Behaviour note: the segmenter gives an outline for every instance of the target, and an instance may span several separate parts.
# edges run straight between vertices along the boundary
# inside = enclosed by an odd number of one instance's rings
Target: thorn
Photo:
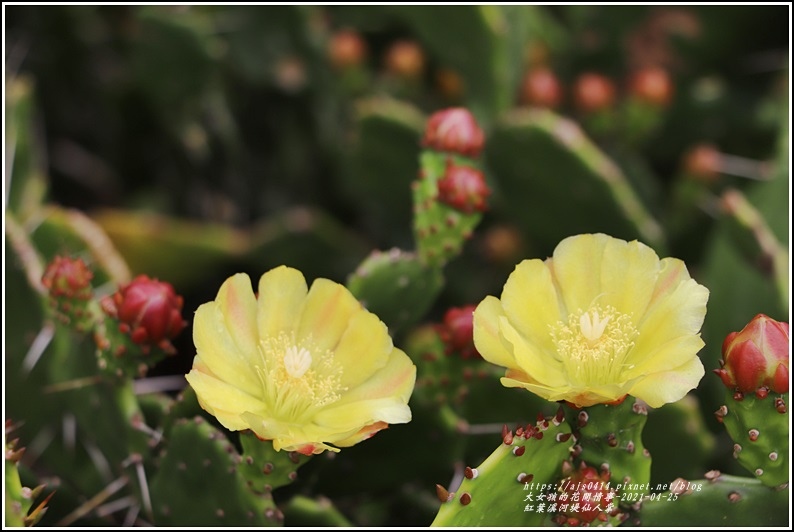
[[[436,493],[439,500],[443,503],[450,501],[450,495],[447,489],[440,485],[441,484],[436,484]]]
[[[471,495],[467,492],[464,492],[460,497],[460,501],[461,505],[466,505],[470,504],[472,499]]]
[[[750,440],[750,441],[754,442],[757,441],[758,437],[759,437],[760,433],[757,429],[750,429],[748,432],[748,436]]]

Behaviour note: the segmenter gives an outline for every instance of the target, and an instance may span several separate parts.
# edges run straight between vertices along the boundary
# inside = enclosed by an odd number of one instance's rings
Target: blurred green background
[[[309,280],[324,276],[342,283],[373,250],[413,249],[411,184],[419,168],[420,141],[426,118],[439,109],[460,105],[472,110],[487,136],[481,164],[492,192],[489,209],[461,254],[445,265],[445,285],[419,321],[438,322],[448,307],[475,304],[488,294],[496,294],[520,259],[549,256],[559,240],[571,234],[604,231],[618,238],[643,240],[663,256],[683,258],[695,278],[712,290],[701,356],[708,372],[686,406],[704,443],[687,458],[664,450],[688,429],[668,430],[683,414],[669,407],[650,418],[646,438],[657,476],[700,475],[713,468],[741,472],[730,456],[732,444],[711,415],[723,399],[720,382],[710,371],[718,366],[722,339],[761,312],[788,321],[790,5],[320,6],[129,6],[5,5],[6,207],[30,227],[38,202],[83,211],[105,231],[133,273],[145,273],[171,283],[185,299],[185,318],[211,298],[228,275],[243,270],[254,278],[282,263],[301,269]],[[447,483],[461,457],[478,464],[499,440],[477,435],[449,460],[433,458],[444,450],[434,448],[407,468],[396,453],[409,453],[437,420],[419,416],[411,425],[395,427],[317,467],[309,482],[284,488],[284,493],[332,497],[351,524],[426,526],[434,517],[434,485]],[[532,420],[540,403],[501,388],[495,384],[470,401],[463,416],[474,424]],[[174,341],[179,353],[150,370],[149,376],[185,374],[195,353],[188,330]],[[529,74],[546,69],[557,83],[530,89]],[[749,203],[732,211],[721,199],[727,190],[737,190]],[[597,73],[612,96],[581,85],[586,73]],[[651,71],[663,74],[650,88],[633,77]],[[15,400],[6,416],[30,414]],[[409,341],[408,329],[394,331],[397,346]]]

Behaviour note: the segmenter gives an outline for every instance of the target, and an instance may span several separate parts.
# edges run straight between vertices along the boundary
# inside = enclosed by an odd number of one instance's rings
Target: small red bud
[[[743,394],[755,392],[761,388],[780,394],[789,392],[789,323],[779,322],[763,314],[757,314],[741,331],[728,334],[722,344],[723,367],[715,372],[728,388]]]
[[[558,484],[558,501],[594,501],[585,506],[584,504],[568,505],[567,510],[560,514],[566,517],[567,524],[572,525],[575,520],[577,524],[589,524],[604,514],[607,507],[615,498],[616,492],[609,487],[610,477],[608,473],[600,473],[593,467],[587,466],[583,461],[578,469],[572,470],[569,464],[567,468],[563,462],[563,474],[567,477]]]
[[[563,89],[558,79],[552,71],[544,66],[536,69],[529,70],[525,75],[522,81],[520,98],[522,102],[534,106],[553,109],[559,106],[563,97]]]
[[[660,107],[668,105],[673,95],[673,84],[667,71],[660,67],[653,66],[640,69],[634,72],[631,76],[629,80],[628,86],[630,94],[642,101]]]
[[[56,256],[48,265],[42,277],[42,284],[49,292],[52,297],[61,298],[88,299],[90,295],[93,273],[81,258],[73,259],[69,257]]]
[[[144,345],[156,345],[167,350],[171,347],[169,341],[177,336],[187,324],[182,315],[183,298],[177,294],[169,283],[151,279],[145,275],[139,275],[130,283],[121,287],[116,293],[102,300],[103,310],[110,316],[119,320],[119,329],[130,336],[133,342]]]
[[[441,339],[445,344],[448,353],[456,352],[460,354],[461,358],[467,359],[480,356],[474,345],[473,338],[473,313],[475,309],[475,305],[468,305],[461,307],[453,307],[447,310],[444,316],[443,323],[437,326],[436,329]]]
[[[484,135],[470,111],[461,107],[442,109],[429,117],[422,142],[423,146],[440,151],[453,152],[472,157],[477,157],[483,148],[484,142]]]
[[[328,53],[331,64],[334,68],[342,70],[362,64],[367,54],[367,47],[365,42],[359,34],[353,30],[349,29],[343,29],[334,34],[331,38],[328,47]]]
[[[469,214],[475,212],[484,212],[487,208],[487,199],[490,194],[490,190],[486,184],[482,172],[471,167],[454,165],[449,161],[444,176],[438,182],[438,200],[456,209]]]
[[[611,80],[600,74],[589,72],[581,75],[577,79],[574,86],[574,102],[579,109],[584,112],[596,112],[610,107],[614,104],[616,91],[614,84]]]
[[[386,52],[385,61],[386,68],[388,72],[398,77],[409,79],[416,79],[421,77],[423,73],[425,65],[425,57],[421,48],[416,42],[408,40],[400,40],[393,43]]]

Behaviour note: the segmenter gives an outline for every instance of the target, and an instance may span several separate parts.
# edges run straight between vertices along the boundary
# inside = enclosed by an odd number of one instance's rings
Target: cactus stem
[[[748,432],[748,436],[750,440],[751,441],[756,442],[761,432],[756,429],[750,429]]]
[[[460,497],[460,504],[465,506],[466,505],[470,504],[472,499],[471,495],[467,492],[464,492]]]

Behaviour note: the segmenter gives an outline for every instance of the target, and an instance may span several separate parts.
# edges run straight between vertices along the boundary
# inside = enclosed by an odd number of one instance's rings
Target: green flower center
[[[583,386],[601,385],[620,382],[620,373],[626,368],[625,358],[632,347],[638,332],[631,320],[631,316],[619,312],[611,306],[602,307],[594,304],[586,312],[580,309],[569,315],[567,323],[562,321],[550,327],[551,337],[573,383]]]
[[[320,349],[309,339],[299,346],[289,337],[282,333],[278,337],[263,339],[260,344],[260,353],[263,365],[255,367],[262,386],[264,402],[270,407],[270,415],[283,421],[297,423],[310,419],[317,410],[338,400],[346,389],[341,386],[342,368],[334,363],[333,351]]]

